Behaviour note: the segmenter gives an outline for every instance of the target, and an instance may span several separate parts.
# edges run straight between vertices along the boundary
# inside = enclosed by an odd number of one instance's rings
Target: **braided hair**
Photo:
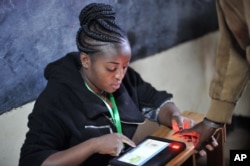
[[[106,4],[98,3],[92,3],[83,8],[79,16],[80,26],[80,27],[77,33],[76,40],[77,47],[80,52],[84,52],[88,54],[92,54],[98,52],[99,52],[98,47],[101,44],[97,42],[121,43],[125,40],[127,39],[127,37],[124,31],[116,24],[115,19],[115,12],[112,6]]]

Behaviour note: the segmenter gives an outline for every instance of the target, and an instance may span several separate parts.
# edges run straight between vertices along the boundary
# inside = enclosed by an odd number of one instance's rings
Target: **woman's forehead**
[[[124,42],[122,43],[107,43],[104,45],[100,45],[100,50],[99,48],[100,52],[96,54],[100,54],[107,57],[124,56],[131,56],[131,48],[128,42]]]

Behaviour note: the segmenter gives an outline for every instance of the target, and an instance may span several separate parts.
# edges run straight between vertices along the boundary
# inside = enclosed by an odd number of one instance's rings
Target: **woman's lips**
[[[120,83],[116,84],[112,84],[111,87],[116,90],[119,89],[120,85]]]

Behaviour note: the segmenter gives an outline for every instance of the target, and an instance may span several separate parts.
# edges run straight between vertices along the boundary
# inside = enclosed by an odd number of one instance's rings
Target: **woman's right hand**
[[[97,153],[104,154],[108,154],[114,156],[118,156],[122,150],[124,145],[122,144],[125,143],[133,147],[135,147],[136,146],[134,142],[127,137],[121,134],[117,133],[111,133],[113,134],[108,134],[95,138],[97,142],[96,141],[97,149]]]

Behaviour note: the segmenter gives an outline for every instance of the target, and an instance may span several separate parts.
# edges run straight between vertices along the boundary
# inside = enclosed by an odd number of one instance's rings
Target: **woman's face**
[[[129,65],[129,64],[131,57],[131,49],[129,43],[124,41],[122,44],[110,45],[106,45],[100,46],[100,47],[102,51],[97,55],[93,58],[92,59],[87,55],[83,53],[81,55],[81,60],[83,67],[83,77],[92,90],[93,90],[98,94],[102,93],[104,91],[109,93],[113,93],[114,92],[119,88],[122,81]]]

